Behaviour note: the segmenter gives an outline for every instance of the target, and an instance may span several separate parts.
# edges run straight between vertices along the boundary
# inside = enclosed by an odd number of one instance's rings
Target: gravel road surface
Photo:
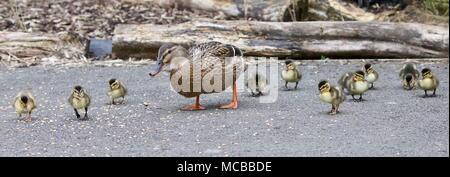
[[[185,98],[171,91],[167,72],[153,78],[148,76],[150,65],[138,66],[103,67],[93,66],[75,67],[53,66],[37,66],[13,69],[0,65],[0,156],[444,156],[449,157],[449,66],[448,59],[443,61],[419,63],[418,68],[430,67],[441,81],[436,97],[422,98],[424,92],[420,90],[404,91],[397,76],[403,62],[377,62],[374,66],[380,75],[374,90],[370,90],[364,97],[365,101],[359,103],[351,101],[350,96],[341,106],[341,113],[333,116],[327,114],[331,106],[319,101],[317,85],[321,79],[328,79],[334,84],[342,73],[358,69],[362,66],[362,62],[328,61],[306,61],[299,65],[303,77],[298,90],[284,90],[282,80],[278,79],[278,99],[273,103],[260,103],[260,98],[251,97],[248,92],[239,92],[239,108],[235,110],[218,110],[215,106],[227,103],[231,97],[231,92],[206,95],[201,97],[201,102],[209,110],[193,112],[179,111],[185,105],[190,104],[195,100]],[[90,121],[78,121],[67,102],[72,87],[78,84],[85,86],[93,100],[89,113]],[[12,98],[22,89],[32,89],[38,106],[32,117],[33,121],[29,123],[19,120],[11,105]],[[125,83],[130,92],[124,104],[111,106],[106,95],[107,81],[111,78],[116,78]]]

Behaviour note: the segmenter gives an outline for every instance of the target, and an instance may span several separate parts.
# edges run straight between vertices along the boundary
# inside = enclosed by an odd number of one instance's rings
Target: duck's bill
[[[154,66],[154,68],[150,71],[149,75],[152,76],[156,76],[159,72],[160,74],[160,72],[162,69],[162,62],[158,62],[156,66]]]

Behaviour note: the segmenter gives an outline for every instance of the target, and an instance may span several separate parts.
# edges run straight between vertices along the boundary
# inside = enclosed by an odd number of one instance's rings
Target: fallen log
[[[51,56],[57,56],[61,58],[65,58],[76,59],[84,57],[85,50],[83,42],[76,36],[70,33],[54,34],[33,33],[0,31],[0,60],[18,60],[25,61],[28,59],[32,58],[33,60]]]
[[[245,21],[216,21],[201,19],[176,25],[154,25],[150,24],[138,25],[117,25],[114,32],[112,56],[116,58],[155,58],[159,47],[164,43],[174,43],[189,46],[196,42],[217,41],[235,45],[242,49],[245,56],[290,58],[299,59],[312,59],[324,56],[332,58],[437,58],[448,57],[448,49],[449,33],[448,28],[435,26],[409,23],[363,22],[269,22]]]

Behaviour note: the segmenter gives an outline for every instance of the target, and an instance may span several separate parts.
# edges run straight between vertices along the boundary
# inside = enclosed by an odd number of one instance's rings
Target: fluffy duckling
[[[281,75],[283,80],[285,80],[285,86],[287,90],[288,88],[288,86],[287,86],[289,82],[296,82],[295,89],[297,89],[298,83],[301,80],[302,76],[298,70],[297,69],[295,63],[294,63],[290,60],[286,60],[288,61],[285,61],[286,66],[284,70],[282,71]]]
[[[416,83],[419,78],[420,74],[415,65],[411,63],[408,63],[404,65],[400,71],[399,76],[400,78],[404,89],[408,90],[415,89]]]
[[[118,80],[113,78],[109,80],[109,89],[108,93],[107,93],[111,100],[111,104],[115,104],[115,100],[121,98],[121,103],[123,103],[125,99],[126,93],[127,95],[127,90],[123,84]]]
[[[78,112],[78,110],[84,109],[85,113],[84,118],[81,120],[85,120],[88,119],[88,115],[87,115],[89,104],[90,106],[90,98],[86,91],[83,87],[79,86],[75,86],[68,100],[68,101],[73,108],[78,119],[80,119],[81,116],[80,115]]]
[[[29,121],[31,121],[31,115],[32,111],[36,108],[34,96],[33,98],[32,94],[28,91],[22,91],[18,93],[14,99],[14,102],[13,107],[14,107],[17,114],[18,114],[19,118],[22,118],[22,114],[26,114],[28,115],[24,120],[28,122]]]
[[[267,88],[267,84],[268,82],[266,78],[262,75],[258,73],[257,73],[250,77],[249,77],[245,84],[248,89],[249,89],[253,97],[261,96],[263,95]]]
[[[363,101],[362,95],[365,92],[369,89],[369,82],[365,79],[365,75],[363,71],[359,70],[354,73],[350,72],[344,74],[339,80],[339,85],[347,90],[348,94],[352,95],[353,100],[355,101]],[[357,100],[355,99],[354,95],[360,95],[359,99]]]
[[[424,97],[426,97],[428,96],[427,91],[433,91],[433,95],[431,96],[435,96],[436,90],[439,85],[439,80],[433,74],[430,68],[424,68],[422,71],[422,80],[419,80],[418,84],[421,89],[425,91],[425,93]]]
[[[365,72],[366,79],[371,85],[369,89],[372,89],[374,85],[374,82],[377,81],[379,76],[376,70],[374,69],[372,64],[368,63],[366,63],[363,68],[363,69]]]
[[[319,82],[318,86],[320,93],[319,97],[322,102],[329,103],[332,105],[331,111],[329,113],[332,115],[334,115],[339,112],[339,106],[344,100],[345,102],[345,96],[341,87],[331,86],[328,81],[324,80]]]

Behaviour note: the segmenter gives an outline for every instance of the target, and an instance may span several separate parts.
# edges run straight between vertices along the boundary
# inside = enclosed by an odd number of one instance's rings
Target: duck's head
[[[174,61],[179,61],[183,60],[183,61],[188,57],[187,54],[187,50],[183,47],[179,45],[171,44],[164,44],[159,48],[158,55],[156,63],[156,65],[149,74],[151,76],[155,76],[167,66],[169,66],[169,71],[177,68],[178,64]]]
[[[296,69],[295,63],[291,60],[286,60],[285,63],[287,71],[288,70],[292,70]]]
[[[320,93],[329,92],[331,88],[331,87],[328,81],[324,80],[323,80],[319,82],[318,86]]]
[[[113,78],[114,79],[110,79],[109,82],[109,84],[111,89],[116,89],[120,88],[120,84],[118,80]]]
[[[423,78],[432,78],[433,76],[432,71],[431,73],[431,69],[427,68],[424,68],[421,73],[422,73]]]
[[[367,73],[373,73],[374,71],[373,67],[372,66],[370,63],[368,63],[364,65],[364,69],[366,72]]]
[[[23,107],[24,106],[28,103],[28,97],[26,96],[21,96],[20,99],[20,103]]]
[[[72,92],[75,98],[79,99],[85,96],[85,91],[81,86],[77,85],[78,86],[75,86]]]
[[[357,81],[364,81],[365,75],[363,71],[359,70],[355,72],[354,80]]]
[[[407,74],[405,77],[406,82],[409,83],[411,82],[413,78],[412,74]]]

